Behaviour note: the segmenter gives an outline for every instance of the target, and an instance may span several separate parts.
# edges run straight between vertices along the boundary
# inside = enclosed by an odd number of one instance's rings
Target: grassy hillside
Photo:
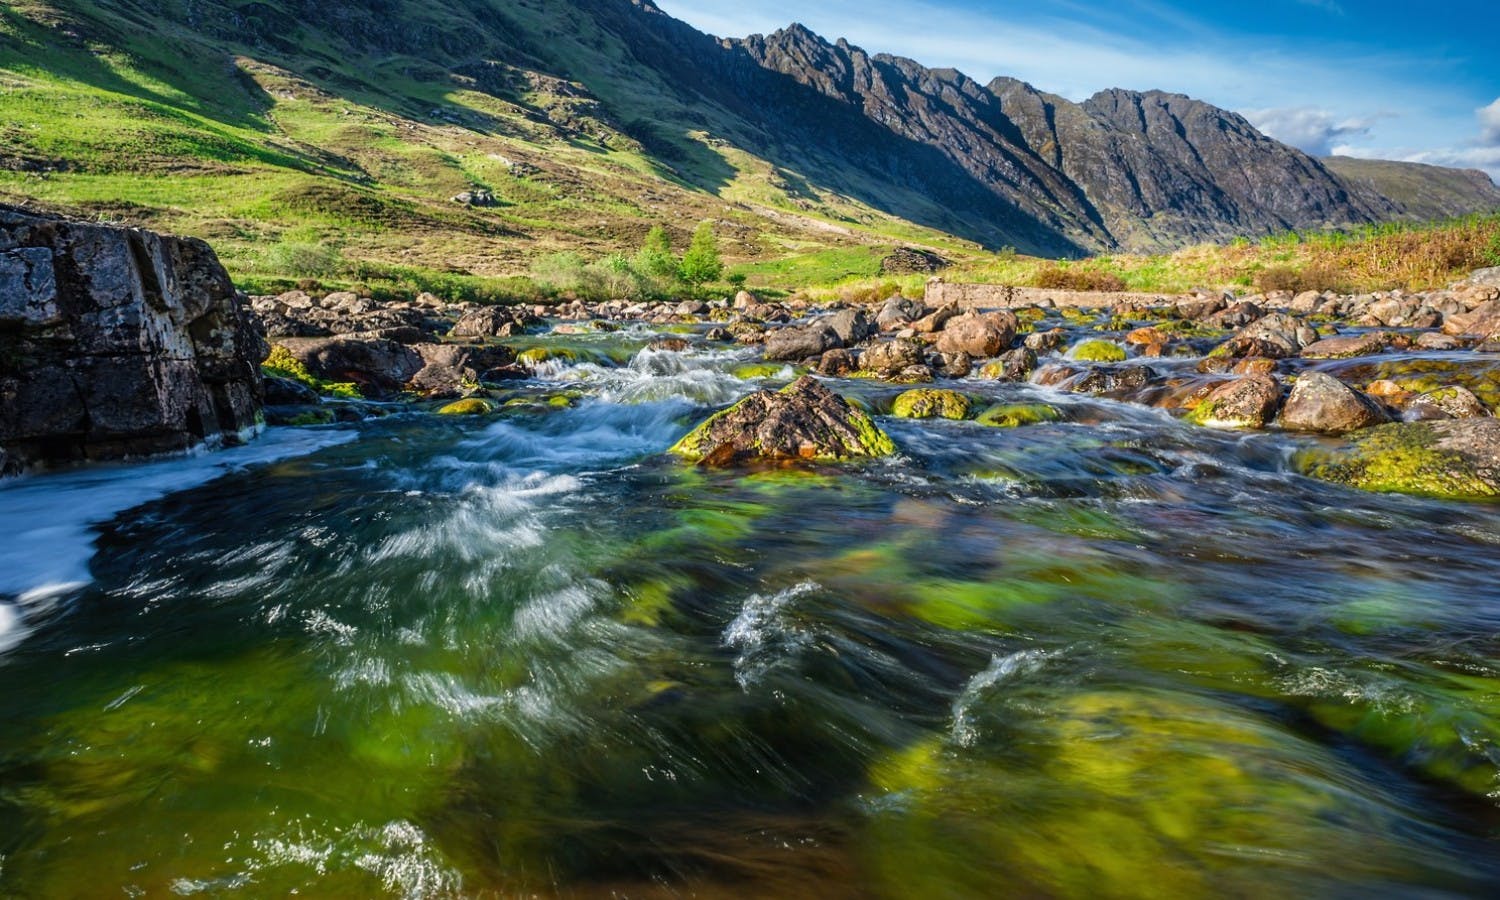
[[[541,35],[560,59],[543,63],[515,49],[510,62],[490,61],[457,76],[431,58],[371,51],[362,55],[314,39],[326,30],[303,28],[295,43],[217,38],[201,23],[189,29],[189,5],[21,1],[0,8],[0,163],[0,198],[201,236],[212,241],[237,279],[253,285],[306,277],[374,282],[398,279],[456,290],[501,285],[550,254],[569,249],[591,257],[636,245],[653,225],[665,225],[680,248],[698,221],[713,220],[730,263],[800,256],[878,258],[879,248],[912,242],[965,256],[974,245],[878,212],[844,196],[815,189],[788,172],[712,137],[713,121],[694,131],[675,119],[621,119],[653,108],[680,110],[668,87],[634,78],[630,99],[606,102],[558,71],[599,73],[629,65],[624,47],[561,3],[422,4],[422,19],[440,35],[477,27],[472,17],[487,10],[530,43]],[[290,3],[237,4],[257,11],[269,25],[243,24],[246,37],[293,14]],[[494,195],[492,207],[463,206],[450,198],[477,189]]]

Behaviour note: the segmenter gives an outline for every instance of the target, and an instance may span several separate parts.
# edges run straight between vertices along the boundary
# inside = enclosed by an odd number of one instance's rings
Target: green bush
[[[345,266],[341,251],[335,246],[325,243],[309,243],[293,241],[284,241],[273,246],[267,251],[264,261],[264,267],[275,274],[303,278],[317,278],[330,276],[340,273]]]

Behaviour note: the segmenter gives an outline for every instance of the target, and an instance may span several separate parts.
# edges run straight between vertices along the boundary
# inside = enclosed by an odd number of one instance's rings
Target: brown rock
[[[1007,349],[1015,338],[1019,324],[1014,314],[1007,311],[1000,311],[983,314],[971,313],[950,320],[938,339],[937,348],[941,353],[953,353],[964,352],[975,358],[993,357]]]
[[[1301,353],[1303,358],[1312,359],[1346,359],[1376,354],[1384,351],[1392,345],[1393,336],[1386,332],[1371,332],[1360,335],[1341,335],[1320,340],[1304,348]]]

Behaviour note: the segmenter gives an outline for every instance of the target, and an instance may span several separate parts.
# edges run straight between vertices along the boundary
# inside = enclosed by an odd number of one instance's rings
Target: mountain
[[[1373,160],[1337,156],[1323,159],[1324,165],[1358,192],[1386,198],[1397,203],[1405,216],[1421,220],[1494,212],[1500,208],[1500,189],[1484,171],[1470,169],[1465,170],[1414,163]]]
[[[523,272],[537,257],[567,249],[595,255],[635,245],[653,224],[665,224],[680,243],[697,220],[714,219],[731,259],[808,259],[818,272],[872,273],[886,248],[912,243],[955,255],[1005,247],[1045,256],[1166,248],[1206,240],[1464,212],[1490,201],[1468,197],[1449,170],[1407,171],[1400,183],[1351,174],[1263,136],[1241,117],[1179,95],[1108,91],[1077,104],[1008,78],[981,85],[959,73],[824,40],[801,26],[739,40],[706,36],[643,0],[348,0],[20,0],[0,11],[0,197],[181,231],[211,239],[237,277],[318,268],[314,245],[332,243],[358,264],[495,275]]]

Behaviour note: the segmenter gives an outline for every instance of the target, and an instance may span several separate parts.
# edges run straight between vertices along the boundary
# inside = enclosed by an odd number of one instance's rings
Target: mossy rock
[[[735,367],[731,372],[734,377],[741,380],[762,380],[783,377],[789,372],[800,374],[799,370],[794,367],[779,363],[750,363]]]
[[[981,425],[999,428],[1014,428],[1060,421],[1063,417],[1059,410],[1047,404],[1002,404],[991,407],[980,414],[976,420]]]
[[[492,414],[496,409],[490,401],[478,397],[463,399],[446,405],[438,410],[438,415],[447,416],[483,416]]]
[[[890,456],[896,452],[895,445],[870,417],[808,375],[778,392],[760,391],[709,418],[668,451],[689,461],[728,466],[748,459],[829,462]]]
[[[918,419],[943,418],[953,420],[962,420],[968,418],[972,404],[969,398],[957,392],[943,389],[918,389],[905,392],[896,398],[893,404],[893,415],[899,418]]]
[[[1128,358],[1128,353],[1124,348],[1113,342],[1100,340],[1091,340],[1080,343],[1073,348],[1070,354],[1071,358],[1078,361],[1105,363],[1125,362]]]
[[[1349,447],[1337,451],[1309,450],[1297,455],[1297,467],[1312,477],[1373,492],[1398,493],[1457,500],[1500,500],[1500,420],[1486,418],[1429,422],[1404,423],[1381,426],[1356,435]]]
[[[534,347],[517,354],[517,361],[527,366],[535,366],[545,362],[554,361],[569,363],[576,363],[579,357],[577,352],[566,348]]]

